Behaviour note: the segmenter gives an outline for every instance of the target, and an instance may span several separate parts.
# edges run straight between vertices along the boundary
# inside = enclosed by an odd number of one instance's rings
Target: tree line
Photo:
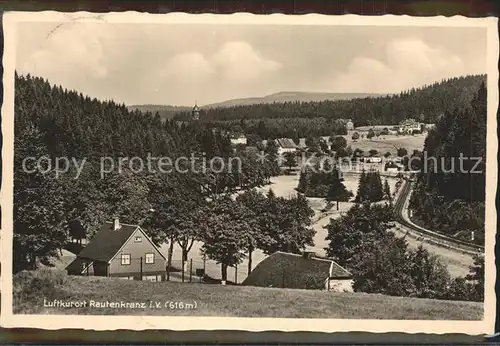
[[[388,204],[383,205],[366,202],[355,205],[343,216],[337,219],[332,219],[326,227],[328,231],[327,239],[330,244],[325,248],[327,255],[346,268],[350,270],[354,278],[353,287],[355,291],[400,296],[441,299],[484,301],[484,257],[478,254],[474,258],[474,264],[470,269],[470,273],[464,277],[451,278],[445,266],[437,256],[431,254],[421,246],[416,249],[410,249],[405,239],[396,237],[390,230],[393,226],[394,217],[392,205]]]
[[[220,194],[228,194],[266,184],[271,176],[279,174],[279,168],[273,159],[277,154],[277,148],[269,145],[266,149],[270,159],[262,163],[256,152],[235,149],[231,146],[229,134],[221,129],[202,123],[179,123],[174,121],[162,122],[157,115],[128,110],[125,106],[109,101],[102,102],[49,83],[41,78],[15,75],[14,206],[14,271],[36,267],[37,263],[57,255],[57,250],[65,246],[68,235],[78,238],[90,238],[103,222],[118,216],[123,222],[144,225],[152,216],[152,211],[161,208],[159,193],[162,189],[174,195],[189,196],[199,201],[212,198]],[[100,157],[134,157],[145,159],[150,155],[154,157],[168,157],[174,160],[180,157],[191,157],[192,154],[209,159],[216,156],[223,159],[224,169],[201,170],[202,161],[197,161],[196,172],[191,170],[188,162],[183,166],[184,172],[161,173],[158,169],[158,162],[152,162],[153,169],[138,171],[128,166],[101,176]],[[67,172],[57,178],[53,171],[42,172],[37,169],[35,159],[22,163],[28,157],[38,158],[47,157],[46,165],[53,165],[57,157],[86,161],[77,180],[77,169],[71,166]],[[236,156],[241,160],[241,170],[229,170],[229,161]],[[187,248],[185,237],[177,235],[175,241]],[[163,239],[161,234],[148,234],[159,244]]]
[[[246,134],[249,145],[257,145],[261,140],[281,138],[291,138],[298,145],[300,138],[315,137],[334,134],[339,135],[347,135],[347,130],[344,122],[342,121],[324,117],[304,118],[297,117],[297,118],[284,117],[282,118],[267,118],[253,119],[255,118],[227,121],[213,120],[209,122],[232,133],[242,133]]]
[[[216,196],[208,200],[194,194],[188,195],[158,186],[158,200],[154,203],[155,210],[144,224],[154,238],[155,243],[169,243],[168,266],[172,263],[173,244],[178,243],[181,248],[183,260],[187,260],[189,252],[195,241],[203,242],[201,252],[208,258],[220,263],[222,280],[227,280],[227,268],[241,263],[244,258],[248,258],[248,275],[252,269],[252,253],[259,248],[268,256],[276,251],[284,251],[297,253],[313,243],[314,230],[310,228],[313,211],[309,206],[307,200],[302,196],[288,198],[276,197],[272,189],[265,195],[254,190],[247,190],[234,198],[228,195]]]
[[[430,131],[425,141],[424,149],[428,158],[433,157],[437,160],[427,159],[427,168],[419,173],[410,201],[410,208],[414,211],[413,215],[414,221],[424,226],[446,234],[479,244],[484,244],[485,201],[486,150],[486,129],[487,105],[486,100],[487,92],[484,82],[468,105],[454,110],[447,111],[437,122],[435,128]],[[461,155],[467,159],[459,161]]]
[[[390,188],[387,179],[382,183],[379,171],[370,171],[366,172],[363,170],[360,176],[358,186],[358,190],[356,196],[355,201],[359,203],[362,202],[378,202],[384,199],[392,201],[392,198]]]
[[[242,105],[238,106],[201,109],[200,118],[209,121],[225,121],[230,122],[254,119],[289,119],[305,118],[310,120],[321,117],[327,120],[351,119],[356,126],[395,124],[408,118],[414,118],[426,123],[434,123],[442,113],[456,108],[460,108],[471,101],[471,97],[485,79],[486,75],[475,75],[447,79],[417,88],[413,88],[397,94],[380,97],[370,97],[348,100],[328,100],[316,102],[277,102],[269,104]],[[186,111],[177,114],[174,118],[178,120],[186,121],[190,120],[190,112]],[[321,133],[326,136],[329,133]]]

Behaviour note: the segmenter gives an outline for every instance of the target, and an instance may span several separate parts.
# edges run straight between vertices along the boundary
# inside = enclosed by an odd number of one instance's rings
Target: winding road
[[[430,252],[440,257],[444,264],[446,264],[452,277],[463,276],[469,274],[469,268],[473,263],[473,255],[479,252],[484,252],[484,247],[455,239],[446,236],[423,228],[415,224],[409,219],[408,212],[409,199],[411,192],[411,181],[405,180],[399,191],[395,204],[396,223],[393,232],[401,236],[405,236],[410,246],[415,248],[421,245]]]
[[[396,218],[395,227],[390,230],[398,236],[405,237],[409,247],[416,249],[421,245],[431,253],[438,256],[447,267],[449,272],[452,277],[465,276],[469,273],[470,267],[473,263],[473,255],[482,250],[481,247],[454,239],[423,228],[416,225],[408,218],[408,205],[411,192],[411,182],[405,180],[397,194],[395,202],[395,210]],[[328,224],[331,218],[336,218],[341,216],[342,212],[332,212],[327,215],[318,217],[314,222],[313,227],[316,231],[314,239],[314,246],[308,247],[308,250],[314,251],[321,256],[326,256],[324,248],[328,246],[328,242],[325,239],[327,235],[327,231],[324,227]]]

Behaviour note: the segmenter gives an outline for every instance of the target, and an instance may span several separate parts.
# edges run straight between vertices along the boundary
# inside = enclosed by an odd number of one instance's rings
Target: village
[[[291,41],[292,26],[230,26],[230,31],[212,23],[196,25],[195,36],[182,24],[128,27],[103,22],[97,29],[110,34],[89,40],[72,40],[82,54],[82,62],[66,61],[65,47],[54,48],[72,35],[70,26],[54,27],[44,22],[18,32],[33,42],[53,42],[44,52],[26,47],[18,51],[13,79],[13,167],[11,263],[6,268],[12,275],[12,315],[134,315],[353,319],[481,320],[485,311],[485,256],[488,252],[486,206],[486,141],[487,77],[476,70],[446,70],[444,60],[433,66],[440,44],[422,39],[374,37],[375,27],[359,26],[360,47],[330,28],[317,26],[299,32],[309,38]],[[319,55],[310,51],[329,46],[338,39],[340,49],[323,49]],[[80,36],[95,23],[79,22]],[[50,169],[60,162],[73,163],[61,171]],[[59,59],[64,72],[46,67]],[[123,42],[139,44],[129,50],[117,49]],[[464,60],[476,51],[462,53]],[[56,39],[68,29],[68,37]],[[49,56],[50,64],[38,61]],[[417,67],[413,58],[423,58]]]
[[[119,218],[105,224],[92,239],[70,239],[72,243],[84,244],[81,253],[71,254],[65,251],[64,262],[78,255],[66,268],[69,275],[106,276],[131,280],[188,282],[192,283],[217,282],[226,283],[220,276],[220,265],[204,257],[201,252],[202,243],[195,241],[191,249],[189,258],[183,261],[181,248],[174,247],[171,267],[167,266],[168,244],[159,247],[155,245],[139,225],[120,224]],[[253,268],[248,269],[248,259],[230,269],[230,284],[240,284],[256,286],[289,288],[322,289],[337,291],[352,291],[352,274],[333,261],[326,258],[326,225],[330,219],[339,217],[353,205],[353,201],[343,203],[339,210],[331,209],[331,204],[321,198],[309,197],[308,200],[315,213],[313,227],[315,231],[314,244],[299,254],[279,252],[266,256],[262,251],[256,250],[253,254]],[[409,176],[401,162],[406,154],[422,148],[426,132],[433,126],[419,123],[412,119],[405,120],[396,126],[367,126],[355,128],[352,120],[343,120],[347,129],[347,135],[342,136],[348,144],[351,156],[353,151],[362,152],[361,156],[353,157],[354,167],[344,173],[344,183],[349,190],[356,191],[358,187],[359,174],[363,171],[376,171],[385,176],[394,197],[402,182],[403,175]],[[290,167],[281,166],[282,175],[271,178],[271,183],[257,190],[266,194],[271,188],[278,197],[289,197],[298,193],[297,189],[301,167],[301,154],[317,150],[306,145],[306,138],[301,138],[297,145],[291,138],[279,138],[274,140],[279,157],[294,156],[294,165]],[[256,146],[247,146],[247,139],[243,133],[232,134],[230,139],[234,150],[244,150],[255,151],[268,145],[266,140]],[[321,137],[317,140],[326,144],[327,149],[336,138]],[[194,105],[192,112],[194,122],[199,120],[199,107]],[[319,155],[328,155],[328,152],[319,152]],[[397,147],[405,145],[403,152]],[[259,272],[266,273],[267,277],[263,277]],[[469,270],[466,265],[465,274]]]

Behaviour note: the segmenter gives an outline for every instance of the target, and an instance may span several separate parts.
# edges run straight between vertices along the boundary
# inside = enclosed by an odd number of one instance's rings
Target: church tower
[[[192,119],[195,120],[199,120],[200,111],[198,105],[197,107],[197,103],[195,101],[195,105],[192,110]]]

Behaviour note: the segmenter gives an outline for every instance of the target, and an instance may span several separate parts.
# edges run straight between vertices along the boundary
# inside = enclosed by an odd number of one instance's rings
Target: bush
[[[465,278],[461,277],[457,277],[452,280],[451,281],[443,297],[440,297],[443,299],[459,301],[471,301],[473,297],[473,288],[471,284],[467,282]]]
[[[13,302],[14,312],[23,311],[29,311],[26,307],[33,306],[34,303],[41,302],[44,298],[49,299],[58,299],[62,298],[61,294],[62,292],[60,288],[62,286],[67,282],[67,277],[66,272],[44,268],[34,271],[23,271],[18,273],[13,276]]]

